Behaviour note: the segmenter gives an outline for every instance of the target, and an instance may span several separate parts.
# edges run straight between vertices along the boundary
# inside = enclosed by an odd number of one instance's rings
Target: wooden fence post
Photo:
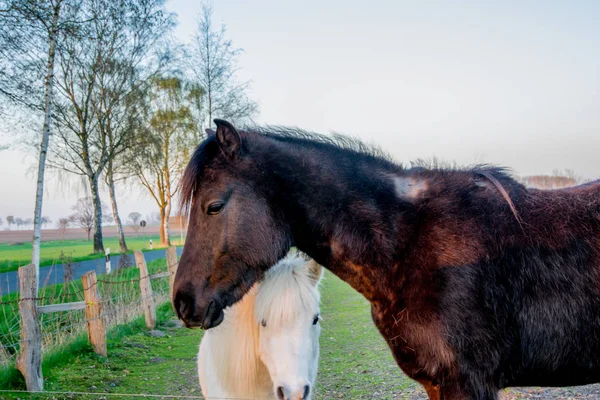
[[[41,331],[38,318],[36,294],[37,290],[36,268],[33,264],[18,268],[18,274],[20,285],[20,295],[19,310],[21,317],[21,335],[20,352],[16,360],[17,369],[21,372],[25,379],[27,391],[43,391],[43,378],[41,365],[42,361],[41,338]]]
[[[90,271],[82,276],[82,280],[84,291],[84,299],[86,303],[85,316],[87,321],[88,337],[90,343],[97,354],[102,356],[107,357],[106,329],[104,319],[101,315],[102,309],[102,305],[98,290],[97,279],[95,271]]]
[[[140,272],[140,284],[141,298],[144,310],[146,325],[148,329],[154,329],[156,325],[156,312],[153,297],[151,282],[146,263],[143,253],[140,251],[135,251],[134,254],[137,266]]]
[[[170,274],[169,279],[169,290],[171,302],[173,297],[173,286],[178,265],[177,250],[175,246],[171,246],[167,248],[166,253],[167,269]]]

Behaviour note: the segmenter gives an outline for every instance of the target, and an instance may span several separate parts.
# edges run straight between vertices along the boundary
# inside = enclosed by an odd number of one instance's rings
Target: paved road
[[[106,270],[106,265],[104,257],[98,259],[83,261],[74,263],[74,279],[78,279],[88,271],[95,270],[97,274],[103,274]],[[58,264],[40,268],[41,286],[45,286],[59,283],[63,283],[63,264]],[[14,292],[19,290],[19,284],[17,271],[8,272],[0,274],[0,295]],[[166,257],[164,249],[144,252],[144,256],[147,262]],[[119,266],[120,255],[111,256],[111,262],[113,271]],[[184,247],[177,247],[177,255],[180,256]],[[129,255],[133,263],[133,254]]]

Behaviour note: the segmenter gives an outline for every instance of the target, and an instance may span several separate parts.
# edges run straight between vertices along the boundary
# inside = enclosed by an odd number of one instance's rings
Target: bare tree
[[[41,221],[44,228],[46,228],[47,225],[52,222],[50,218],[46,216],[43,216]]]
[[[59,36],[65,36],[72,33],[77,23],[75,16],[79,7],[79,0],[0,0],[0,7],[3,11],[0,15],[0,54],[3,61],[0,66],[0,93],[15,103],[34,109],[42,109],[44,116],[39,150],[32,250],[32,262],[36,268],[36,276],[39,276],[39,269],[44,181],[46,160],[51,132],[56,46]],[[37,82],[42,82],[37,72],[43,71],[42,53],[46,53],[45,62],[43,109],[34,95]]]
[[[104,251],[102,235],[102,206],[99,193],[100,176],[111,162],[132,143],[126,123],[128,94],[141,79],[138,72],[151,46],[156,29],[156,21],[169,25],[169,18],[161,0],[95,0],[86,3],[85,12],[91,22],[82,27],[81,39],[66,41],[59,49],[58,56],[60,75],[57,84],[61,94],[56,103],[57,120],[62,129],[58,130],[56,143],[51,154],[50,165],[61,170],[84,176],[88,181],[95,210],[94,227],[94,252]],[[120,227],[114,192],[114,181],[109,179],[108,183],[113,201],[114,218]],[[120,239],[122,251],[127,248],[122,233]]]
[[[133,230],[137,233],[139,231],[140,227],[139,222],[141,221],[142,215],[138,212],[133,212],[128,215],[128,217],[131,222],[130,226],[131,226]]]
[[[24,224],[24,220],[21,218],[17,217],[15,220],[16,226],[17,224],[17,228],[19,231]]]
[[[128,162],[122,158],[126,150],[143,144],[143,139],[135,135],[141,131],[135,127],[139,120],[144,91],[148,89],[149,83],[170,61],[170,52],[161,53],[157,51],[159,41],[173,26],[173,19],[164,9],[164,2],[160,0],[138,0],[144,7],[127,9],[129,15],[124,15],[114,21],[114,25],[119,28],[114,36],[108,39],[115,43],[110,48],[110,53],[103,53],[104,61],[98,77],[98,90],[92,103],[100,137],[104,137],[108,155],[106,167],[105,181],[108,186],[113,216],[117,229],[121,253],[128,252],[121,220],[118,211],[115,187],[115,182],[120,179],[125,179],[129,176],[123,173],[122,163]]]
[[[62,240],[64,241],[66,231],[71,223],[70,218],[59,218],[59,219],[57,223],[57,228],[61,234]]]
[[[15,223],[15,217],[11,215],[10,215],[6,217],[6,220],[10,230],[12,225]]]
[[[3,221],[1,217],[0,218],[0,226],[4,225],[3,224]]]
[[[131,212],[128,216],[129,219],[133,225],[138,225],[142,217],[142,215],[138,212]]]
[[[75,212],[74,214],[69,217],[70,221],[77,226],[84,229],[87,234],[87,239],[89,242],[90,238],[91,232],[94,226],[95,218],[95,214],[94,203],[90,197],[83,198],[79,198],[77,202],[72,208]]]
[[[238,58],[242,50],[234,47],[232,41],[226,38],[226,28],[223,24],[217,28],[212,23],[212,7],[204,2],[199,19],[196,33],[191,51],[191,67],[199,84],[206,92],[206,101],[199,105],[204,111],[206,127],[212,126],[213,116],[238,122],[252,118],[258,111],[258,105],[249,99],[247,93],[249,86],[249,82],[239,82],[236,76],[238,68]]]

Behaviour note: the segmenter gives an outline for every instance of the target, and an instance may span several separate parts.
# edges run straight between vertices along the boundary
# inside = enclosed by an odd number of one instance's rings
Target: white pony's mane
[[[290,320],[294,320],[300,315],[319,308],[320,294],[316,287],[315,283],[320,277],[315,277],[310,268],[306,268],[306,261],[296,256],[287,256],[267,272],[265,278],[261,284],[256,298],[255,313],[257,322],[265,321],[271,326],[279,326],[287,324]]]
[[[217,376],[223,377],[223,386],[228,387],[234,392],[247,398],[258,398],[264,393],[254,393],[255,388],[263,386],[258,379],[270,376],[258,356],[260,323],[264,318],[270,326],[277,326],[296,318],[300,313],[312,310],[319,306],[320,296],[316,282],[320,278],[313,275],[305,260],[291,254],[269,269],[262,282],[258,283],[236,304],[225,310],[225,317],[223,323],[210,331],[212,336],[214,350],[219,352],[216,364],[211,366],[218,370]]]

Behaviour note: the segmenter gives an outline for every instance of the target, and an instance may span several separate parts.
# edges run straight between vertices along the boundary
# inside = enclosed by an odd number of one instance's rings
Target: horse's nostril
[[[308,397],[310,393],[310,387],[309,385],[305,385],[304,388],[303,397],[301,398],[305,399],[308,398]]]
[[[174,301],[174,305],[178,315],[178,317],[184,321],[188,320],[193,312],[194,308],[194,301],[195,301],[194,297],[184,292],[180,292],[176,294]]]
[[[285,398],[284,388],[282,386],[278,386],[277,389],[277,396],[279,400],[284,400]]]
[[[185,311],[187,310],[187,303],[185,301],[179,300],[179,307],[178,307],[180,315],[182,316],[185,315]]]

